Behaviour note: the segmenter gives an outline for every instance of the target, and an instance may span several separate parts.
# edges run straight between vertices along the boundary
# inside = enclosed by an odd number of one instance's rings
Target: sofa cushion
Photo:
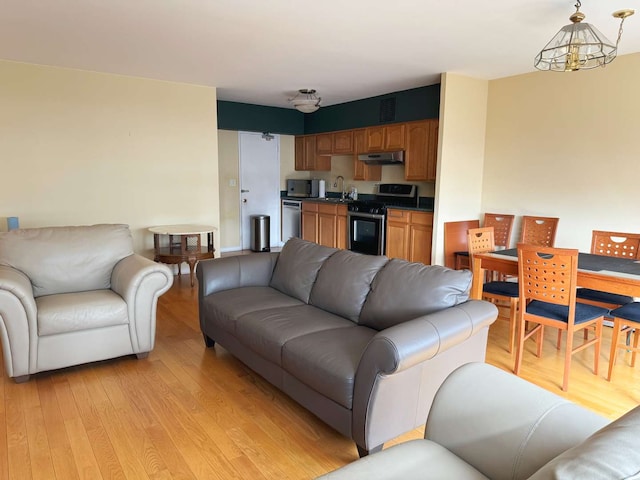
[[[362,309],[358,323],[379,330],[384,329],[420,316],[451,307],[468,300],[472,277],[471,270],[454,270],[439,266],[427,266],[398,259],[391,259],[379,272],[373,281],[371,290]]]
[[[282,365],[282,348],[285,343],[296,337],[323,330],[340,328],[353,327],[353,323],[343,318],[317,308],[304,304],[296,306],[257,311],[242,316],[236,322],[236,337],[247,347],[277,365]]]
[[[105,289],[110,288],[112,270],[117,262],[133,253],[133,242],[128,226],[119,224],[111,225],[101,225],[37,228],[29,229],[19,229],[0,234],[0,265],[8,265],[26,274],[32,282],[34,297],[45,295]]]
[[[36,299],[37,311],[38,335],[43,336],[123,324],[128,324],[127,306],[123,298],[110,290],[95,290],[94,291],[41,296]]]
[[[309,297],[319,270],[325,260],[339,250],[323,246],[297,238],[293,236],[284,246],[278,258],[271,281],[270,286],[305,303],[309,303]]]
[[[383,480],[439,480],[444,479],[487,480],[488,478],[445,448],[434,442],[419,439],[407,441],[390,447],[378,453],[364,457],[337,470],[321,476],[316,480],[368,480],[372,479]]]
[[[592,435],[580,444],[564,452],[549,462],[529,478],[533,480],[556,479],[622,479],[638,478],[640,471],[640,450],[637,443],[640,438],[640,407],[637,407]]]
[[[357,322],[362,307],[370,290],[372,281],[377,273],[388,261],[387,257],[381,256],[364,255],[346,250],[341,250],[332,255],[323,263],[311,292],[310,303],[325,310]]]
[[[236,321],[242,316],[251,312],[302,305],[302,302],[270,287],[245,287],[213,293],[202,298],[200,307],[204,312],[205,317],[227,332],[236,333]]]
[[[352,409],[353,392],[356,373],[362,354],[371,339],[378,332],[370,328],[357,326],[350,328],[344,328],[325,330],[298,337],[286,342],[283,348],[282,365],[286,371],[311,388],[347,408]]]

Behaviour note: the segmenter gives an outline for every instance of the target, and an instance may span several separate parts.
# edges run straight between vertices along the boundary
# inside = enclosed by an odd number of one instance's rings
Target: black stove
[[[373,200],[367,201],[353,201],[348,206],[348,246],[350,250],[366,254],[381,255],[385,253],[386,211],[388,207],[418,207],[417,186],[408,184],[379,184]]]
[[[377,215],[386,215],[386,207],[417,207],[418,203],[417,186],[409,184],[379,184],[375,196],[374,200],[358,201],[351,202],[348,206],[348,211]]]

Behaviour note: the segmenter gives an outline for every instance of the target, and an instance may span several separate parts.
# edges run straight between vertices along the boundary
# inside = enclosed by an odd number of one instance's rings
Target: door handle
[[[241,193],[248,193],[249,191],[250,190],[242,189],[241,188]]]

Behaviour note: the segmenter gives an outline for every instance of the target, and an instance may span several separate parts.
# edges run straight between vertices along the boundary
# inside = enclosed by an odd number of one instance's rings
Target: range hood
[[[369,165],[396,165],[404,163],[404,151],[397,151],[393,152],[388,152],[374,153],[362,154],[358,155],[358,159]]]

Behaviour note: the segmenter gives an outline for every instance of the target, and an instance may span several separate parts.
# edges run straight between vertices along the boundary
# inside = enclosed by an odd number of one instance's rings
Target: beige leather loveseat
[[[563,398],[493,366],[479,363],[472,363],[460,367],[447,378],[437,393],[426,423],[425,439],[405,442],[359,460],[319,478],[323,480],[428,480],[445,479],[468,480],[619,480],[640,478],[640,406],[634,409],[613,423]]]
[[[216,342],[335,429],[355,441],[361,455],[381,449],[383,443],[424,423],[433,396],[445,377],[458,366],[471,361],[484,361],[488,328],[498,315],[495,306],[488,302],[467,300],[472,277],[470,271],[459,271],[329,248],[294,238],[285,245],[281,253],[261,253],[203,261],[198,264],[200,323],[208,347]]]
[[[22,229],[0,234],[0,332],[4,362],[7,374],[18,382],[25,381],[34,373],[131,354],[143,357],[154,348],[157,298],[172,286],[173,274],[169,268],[134,253],[131,234],[127,225],[81,226]]]

